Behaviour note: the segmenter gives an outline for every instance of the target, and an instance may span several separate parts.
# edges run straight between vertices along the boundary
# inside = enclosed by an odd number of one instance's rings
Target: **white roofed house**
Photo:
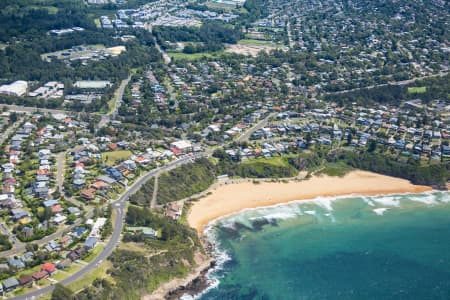
[[[167,205],[165,211],[165,216],[174,220],[176,220],[182,215],[183,205],[182,203],[178,204],[178,203],[173,202],[168,204]]]
[[[185,140],[182,140],[171,143],[170,146],[171,150],[176,154],[183,154],[187,153],[192,152],[192,143],[189,141]]]

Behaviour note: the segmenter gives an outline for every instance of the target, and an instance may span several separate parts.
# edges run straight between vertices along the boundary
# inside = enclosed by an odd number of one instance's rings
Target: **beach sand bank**
[[[189,225],[197,230],[200,235],[202,235],[205,227],[208,223],[218,218],[238,212],[245,209],[274,205],[297,200],[313,199],[319,197],[326,197],[350,195],[354,194],[361,195],[376,195],[402,193],[419,193],[432,190],[432,187],[415,185],[404,179],[402,179],[359,170],[348,173],[345,177],[315,176],[306,180],[282,182],[263,182],[256,184],[252,182],[243,182],[235,184],[229,184],[223,185],[211,190],[211,194],[201,199],[193,204],[187,218]]]

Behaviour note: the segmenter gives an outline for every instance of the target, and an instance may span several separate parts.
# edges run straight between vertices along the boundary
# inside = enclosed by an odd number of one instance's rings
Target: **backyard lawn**
[[[105,152],[101,154],[102,158],[102,162],[103,160],[108,166],[112,166],[116,164],[116,162],[125,160],[129,158],[132,154],[132,152],[128,150],[118,150],[120,151],[115,151]]]

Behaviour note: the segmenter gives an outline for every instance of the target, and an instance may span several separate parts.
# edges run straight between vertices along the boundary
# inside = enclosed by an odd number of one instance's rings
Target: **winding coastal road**
[[[113,232],[103,251],[91,262],[78,272],[65,279],[60,281],[60,284],[67,285],[81,278],[96,268],[106,259],[111,255],[115,247],[120,241],[121,234],[123,229],[125,216],[125,211],[126,202],[132,194],[138,191],[145,182],[152,177],[157,176],[162,172],[164,172],[190,162],[194,159],[210,155],[206,152],[189,156],[179,159],[161,167],[148,172],[137,180],[134,184],[127,188],[120,198],[112,203],[113,210],[116,211],[116,217],[113,228]],[[23,295],[7,298],[13,300],[34,300],[53,290],[55,286],[51,285]]]

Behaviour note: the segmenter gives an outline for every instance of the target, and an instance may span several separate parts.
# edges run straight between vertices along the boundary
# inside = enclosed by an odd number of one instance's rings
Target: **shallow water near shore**
[[[197,298],[203,299],[450,299],[450,192],[434,192],[432,193],[366,197],[351,197],[327,198],[296,202],[272,207],[248,210],[221,220],[211,227],[208,235],[220,250],[217,255],[224,258],[223,263],[210,274],[211,282],[217,284]]]

